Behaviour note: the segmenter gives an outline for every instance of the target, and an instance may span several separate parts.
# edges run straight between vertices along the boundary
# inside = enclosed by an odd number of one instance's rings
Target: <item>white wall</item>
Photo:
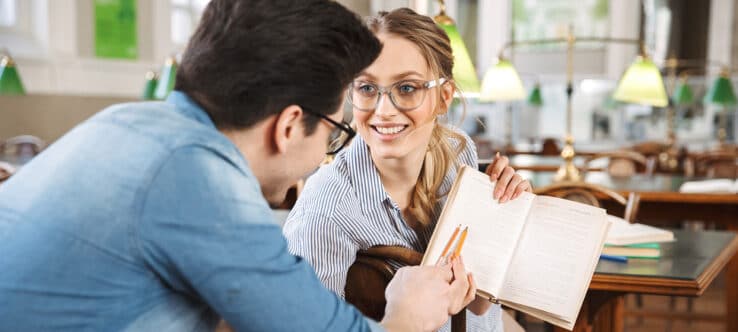
[[[7,47],[14,58],[26,89],[30,93],[79,95],[138,97],[142,91],[146,71],[153,69],[158,70],[166,56],[176,51],[171,44],[169,33],[169,0],[137,0],[139,60],[110,60],[93,57],[93,0],[23,0],[33,6],[32,18],[33,22],[32,34],[19,37],[15,36],[0,35],[0,47]]]

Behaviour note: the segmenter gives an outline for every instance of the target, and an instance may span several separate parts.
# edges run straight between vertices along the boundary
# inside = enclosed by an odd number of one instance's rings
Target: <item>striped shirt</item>
[[[337,154],[333,162],[322,167],[306,181],[305,187],[285,223],[283,231],[288,240],[288,248],[291,253],[303,257],[314,267],[318,277],[327,287],[343,298],[348,269],[355,261],[357,252],[378,245],[401,246],[421,252],[425,251],[435,226],[435,220],[429,227],[417,232],[407,225],[398,206],[389,196],[382,184],[368,147],[361,137],[357,136],[346,149]],[[481,316],[467,312],[467,328],[471,331],[503,331],[499,305],[493,305],[488,312]],[[476,148],[470,138],[462,133],[466,140],[466,147],[458,158],[459,163],[475,167],[477,163]],[[443,193],[448,192],[456,176],[456,168],[451,168],[446,176],[439,190]],[[436,212],[440,212],[445,201],[445,197],[436,205]],[[448,322],[441,331],[451,331]]]

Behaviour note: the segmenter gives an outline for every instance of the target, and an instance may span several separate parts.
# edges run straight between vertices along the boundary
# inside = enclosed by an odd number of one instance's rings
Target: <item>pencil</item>
[[[459,257],[467,235],[468,233],[468,225],[462,232],[458,243],[453,254],[452,259],[455,258]]]
[[[627,261],[628,261],[626,256],[621,256],[613,255],[601,254],[600,257],[600,259],[605,260],[622,263],[627,263]]]
[[[461,225],[458,225],[452,234],[451,238],[449,239],[442,252],[438,259],[438,260],[436,264],[440,263],[442,259],[446,256],[459,231]]]

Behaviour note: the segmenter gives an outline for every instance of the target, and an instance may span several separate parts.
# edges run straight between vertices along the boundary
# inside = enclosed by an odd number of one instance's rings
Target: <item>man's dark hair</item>
[[[189,41],[177,75],[175,89],[185,92],[203,107],[218,128],[222,130],[245,129],[272,115],[277,114],[290,105],[297,105],[322,114],[333,114],[342,103],[344,90],[357,74],[374,61],[381,49],[381,44],[365,26],[359,17],[334,1],[319,0],[212,0],[204,11],[200,24]],[[319,119],[313,116],[305,116],[304,121],[308,135],[312,133]]]

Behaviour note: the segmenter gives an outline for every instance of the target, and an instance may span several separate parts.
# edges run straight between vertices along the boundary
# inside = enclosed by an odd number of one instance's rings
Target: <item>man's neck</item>
[[[269,188],[269,184],[273,183],[274,165],[275,159],[271,158],[269,152],[263,144],[253,144],[253,142],[269,142],[268,131],[260,127],[269,125],[265,123],[260,123],[247,130],[238,130],[220,131],[225,136],[236,146],[248,163],[249,167],[251,171],[257,179],[264,195],[269,201],[268,193],[270,192]]]

